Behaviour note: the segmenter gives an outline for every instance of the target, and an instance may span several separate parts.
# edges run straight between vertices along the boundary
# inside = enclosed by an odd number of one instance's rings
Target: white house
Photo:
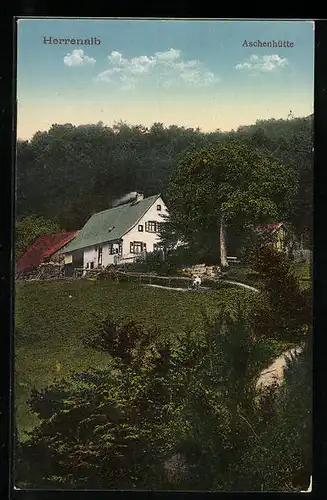
[[[132,262],[139,256],[148,252],[152,252],[160,247],[160,226],[165,220],[163,216],[168,214],[167,208],[160,194],[146,198],[142,194],[138,193],[135,199],[129,202],[92,215],[76,236],[63,250],[65,258],[65,263],[74,267],[82,267],[88,269],[103,267],[112,264],[120,264]]]

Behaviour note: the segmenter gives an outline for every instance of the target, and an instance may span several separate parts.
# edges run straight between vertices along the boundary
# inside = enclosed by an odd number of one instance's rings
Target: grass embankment
[[[240,282],[251,286],[260,288],[260,284],[263,282],[259,274],[247,267],[239,265],[231,265],[228,269],[226,275],[226,279]]]
[[[228,270],[226,275],[226,279],[237,281],[256,287],[260,289],[260,285],[264,285],[259,273],[253,271],[249,268],[241,265],[231,265]],[[294,271],[295,275],[299,280],[301,288],[308,288],[310,285],[311,277],[310,264],[304,263],[296,263],[294,266]]]
[[[94,329],[95,319],[111,315],[117,319],[133,320],[142,323],[145,327],[158,329],[161,337],[174,337],[177,333],[181,334],[191,327],[195,335],[203,335],[203,312],[212,318],[223,304],[231,312],[239,300],[245,308],[251,301],[254,292],[230,286],[206,293],[190,293],[144,287],[134,283],[115,283],[108,281],[100,282],[83,280],[69,282],[65,281],[18,283],[16,287],[15,320],[16,329],[15,362],[15,396],[16,418],[20,439],[24,439],[26,431],[30,430],[38,423],[35,415],[30,412],[27,403],[32,388],[40,389],[77,371],[83,371],[93,367],[102,367],[109,359],[101,353],[83,346],[83,338]],[[281,343],[270,342],[272,356],[280,354],[284,347]]]
[[[311,268],[310,264],[306,263],[297,263],[295,267],[295,274],[298,278],[300,283],[301,288],[309,288],[311,281],[312,277],[311,276]]]

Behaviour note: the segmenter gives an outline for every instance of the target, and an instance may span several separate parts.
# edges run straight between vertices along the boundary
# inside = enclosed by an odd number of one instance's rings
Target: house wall
[[[106,267],[107,266],[115,263],[116,260],[118,256],[117,250],[119,253],[119,243],[117,242],[113,242],[115,243],[112,243],[113,252],[115,252],[113,255],[111,252],[111,245],[110,243],[106,243],[102,245],[102,266]]]
[[[58,263],[63,261],[63,257],[59,249],[58,251],[54,253],[48,258],[43,259],[43,262],[47,262],[49,261]]]
[[[109,242],[100,245],[102,248],[102,265],[103,267],[120,262],[132,262],[139,254],[130,253],[130,243],[136,241],[146,243],[146,248],[147,252],[152,252],[154,249],[154,244],[161,242],[158,234],[145,231],[145,222],[153,221],[160,222],[164,222],[162,215],[168,215],[168,210],[161,197],[159,197],[153,205],[134,227],[122,238],[122,255],[115,253],[111,254],[110,247],[111,243]],[[94,246],[83,249],[83,267],[85,268],[90,267],[92,261],[94,269],[98,267],[98,245],[96,251],[96,246]],[[112,243],[114,253],[119,248],[119,242]],[[73,254],[73,263],[74,261],[74,252],[71,254],[65,254],[65,259],[71,261],[69,256]],[[138,230],[139,225],[143,225],[143,231]],[[161,205],[161,211],[157,211],[157,205]]]
[[[102,247],[102,266],[105,267],[111,264],[114,264],[117,258],[117,249],[119,253],[119,243],[115,241],[112,245],[113,250],[115,253],[111,253],[111,243],[105,243],[101,245],[97,245],[97,250],[96,247],[91,247],[84,249],[83,256],[83,267],[86,268],[88,263],[90,268],[90,265],[92,261],[95,269],[98,267],[98,252],[99,246]]]
[[[71,264],[72,264],[73,260],[73,255],[71,254],[65,254],[64,257],[64,262],[66,265]]]
[[[285,236],[286,238],[285,230],[282,228],[281,228],[276,232],[276,236],[275,247],[277,250],[283,250],[285,247]]]
[[[130,243],[135,241],[139,242],[146,243],[146,251],[151,253],[154,249],[154,243],[160,243],[160,238],[158,233],[145,232],[145,222],[154,221],[159,222],[163,222],[166,220],[161,215],[168,215],[168,210],[161,197],[160,196],[152,206],[136,225],[123,237],[122,262],[130,262],[134,260],[139,255],[130,252]],[[139,224],[143,226],[143,231],[139,231],[138,228]],[[161,205],[161,211],[157,211],[157,205]]]
[[[93,263],[95,268],[97,265],[97,253],[95,249],[95,247],[90,247],[83,250],[83,267],[86,268],[87,266],[88,263],[89,265],[92,261]]]

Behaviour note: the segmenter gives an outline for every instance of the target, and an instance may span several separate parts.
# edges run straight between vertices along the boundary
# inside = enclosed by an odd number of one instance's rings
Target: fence
[[[118,282],[124,282],[138,283],[144,285],[157,285],[172,288],[189,288],[193,281],[193,277],[181,276],[159,276],[155,274],[147,273],[119,271],[116,267],[110,270],[98,269],[93,269],[75,268],[72,277],[65,277],[63,268],[62,266],[59,273],[55,275],[51,275],[51,279],[61,279],[68,280],[86,278],[91,278],[97,280],[97,281],[102,278],[112,280]],[[205,286],[214,287],[217,282],[217,278],[207,277],[202,277],[202,282]],[[42,280],[50,278],[39,271],[29,278],[35,280]]]
[[[149,274],[133,272],[127,272],[117,271],[119,281],[136,282],[134,283],[153,285],[158,285],[167,287],[172,288],[189,288],[193,281],[193,277],[169,276],[160,276],[153,274]],[[206,277],[202,279],[202,285],[212,288],[216,287],[219,280],[218,278]]]
[[[127,272],[117,271],[118,279],[121,281],[133,282],[141,284],[158,285],[170,287],[188,287],[191,285],[192,279],[187,277],[180,277],[160,276],[153,274],[149,274],[133,272]]]

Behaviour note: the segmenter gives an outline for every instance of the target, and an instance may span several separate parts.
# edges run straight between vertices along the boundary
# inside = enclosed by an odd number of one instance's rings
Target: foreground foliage
[[[267,337],[283,338],[285,340],[293,342],[301,342],[306,338],[312,322],[312,307],[311,288],[304,289],[300,285],[300,281],[295,269],[294,264],[283,252],[279,252],[270,245],[263,245],[259,244],[250,251],[248,259],[252,269],[260,275],[261,281],[261,294],[256,297],[253,303],[253,313],[251,317],[251,322],[254,329],[258,334]]]
[[[98,324],[96,335],[86,339],[88,346],[96,346],[111,358],[111,368],[80,373],[61,383],[32,394],[30,404],[41,420],[41,425],[30,434],[30,439],[17,448],[17,478],[20,485],[27,487],[64,487],[126,489],[201,489],[227,491],[262,489],[266,490],[293,489],[299,482],[298,478],[291,486],[292,474],[310,467],[308,448],[310,440],[310,389],[307,383],[307,362],[298,365],[282,387],[258,399],[255,384],[258,374],[269,358],[269,349],[249,329],[240,310],[234,320],[222,311],[214,322],[205,319],[207,336],[198,340],[189,334],[178,337],[175,342],[165,342],[157,335],[132,322],[118,324],[110,317]],[[293,397],[299,405],[289,404]],[[303,442],[303,427],[307,437]]]

